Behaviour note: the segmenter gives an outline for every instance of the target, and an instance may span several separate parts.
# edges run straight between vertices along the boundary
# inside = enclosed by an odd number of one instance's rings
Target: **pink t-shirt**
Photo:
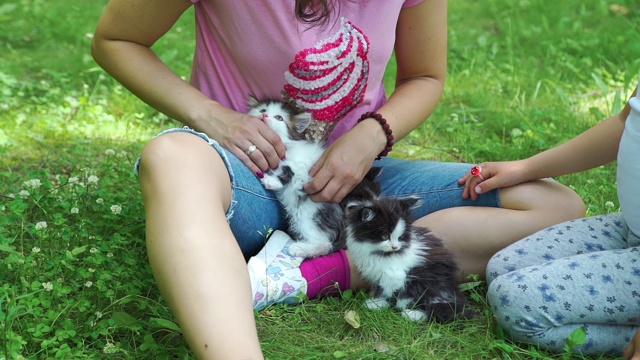
[[[294,15],[294,0],[192,0],[195,5],[197,38],[190,82],[211,98],[237,111],[246,112],[249,93],[259,98],[283,99],[289,101],[310,112],[317,121],[311,130],[312,136],[332,141],[353,127],[362,113],[377,110],[386,100],[383,78],[386,66],[393,52],[396,25],[401,9],[419,4],[422,0],[340,1],[327,25],[310,26],[299,22]]]

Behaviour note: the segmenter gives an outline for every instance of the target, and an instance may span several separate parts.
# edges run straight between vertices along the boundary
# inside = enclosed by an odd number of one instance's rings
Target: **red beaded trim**
[[[392,149],[394,144],[394,136],[392,130],[384,117],[380,114],[376,112],[366,112],[359,118],[358,123],[366,119],[371,118],[375,119],[379,122],[387,136],[387,143],[384,150],[377,156],[376,160],[380,160],[383,157],[387,156]]]

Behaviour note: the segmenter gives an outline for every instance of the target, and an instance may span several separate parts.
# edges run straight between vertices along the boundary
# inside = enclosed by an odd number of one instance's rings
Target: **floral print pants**
[[[537,345],[550,351],[563,352],[567,337],[576,329],[584,325],[587,332],[587,342],[573,350],[587,355],[609,354],[620,355],[640,324],[640,238],[629,231],[621,212],[569,221],[538,232],[498,252],[491,260],[487,268],[488,300],[498,323],[512,339]]]

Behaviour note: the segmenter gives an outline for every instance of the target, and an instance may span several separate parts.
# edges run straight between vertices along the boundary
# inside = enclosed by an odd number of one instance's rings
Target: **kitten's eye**
[[[276,120],[280,121],[284,121],[283,117],[280,115],[276,115],[275,118]]]
[[[260,109],[259,112],[261,113],[265,113],[266,111],[266,109]]]

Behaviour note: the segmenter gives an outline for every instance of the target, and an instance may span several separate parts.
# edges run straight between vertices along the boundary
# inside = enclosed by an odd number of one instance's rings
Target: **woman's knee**
[[[156,137],[146,144],[140,157],[139,176],[142,188],[165,185],[175,190],[187,191],[182,184],[192,184],[196,185],[206,183],[206,188],[217,190],[221,192],[221,196],[229,202],[231,194],[231,184],[228,170],[220,155],[206,141],[190,133],[175,132]],[[193,186],[200,189],[205,186]],[[189,181],[184,179],[190,177]]]
[[[140,167],[139,165],[140,176],[144,176],[148,173],[170,167],[175,163],[188,156],[186,153],[188,148],[184,146],[192,141],[197,139],[192,135],[181,133],[171,133],[160,136],[154,138],[145,145],[140,157]]]

